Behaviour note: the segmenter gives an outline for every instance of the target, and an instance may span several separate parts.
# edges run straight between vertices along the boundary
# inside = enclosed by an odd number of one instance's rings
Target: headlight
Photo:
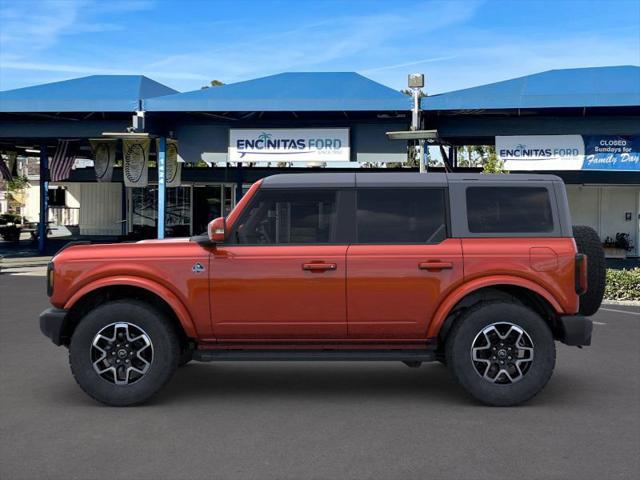
[[[47,266],[47,294],[49,297],[52,296],[53,292],[54,284],[54,264],[53,262],[49,262]]]

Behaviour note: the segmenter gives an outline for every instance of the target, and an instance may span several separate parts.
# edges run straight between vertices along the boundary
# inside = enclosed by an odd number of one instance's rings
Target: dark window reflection
[[[467,211],[469,231],[476,233],[524,233],[549,232],[553,230],[553,220],[548,191],[542,187],[471,187],[466,190]]]
[[[310,190],[304,191],[292,190],[270,191],[261,192],[249,212],[240,219],[239,226],[236,232],[236,241],[241,244],[259,244],[266,245],[289,244],[311,244],[334,243],[336,236],[336,192],[324,190]]]
[[[440,243],[446,236],[446,215],[443,189],[398,189],[384,188],[378,189],[373,188],[359,190],[357,194],[357,234],[359,243],[388,243],[392,244],[413,243]]]

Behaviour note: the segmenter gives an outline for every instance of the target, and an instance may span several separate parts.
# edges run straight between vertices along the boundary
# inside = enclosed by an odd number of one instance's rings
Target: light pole
[[[408,86],[411,91],[413,100],[412,117],[411,130],[414,131],[419,130],[419,107],[421,89],[424,87],[424,74],[415,73],[408,75]],[[419,164],[419,169],[420,173],[424,173],[426,170],[424,162],[424,140],[418,140],[417,153]]]

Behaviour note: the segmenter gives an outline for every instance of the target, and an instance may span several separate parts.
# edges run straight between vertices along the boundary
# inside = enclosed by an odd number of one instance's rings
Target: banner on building
[[[111,182],[112,180],[113,170],[115,162],[117,142],[117,139],[90,139],[90,142],[93,154],[94,169],[97,182]]]
[[[511,171],[526,170],[530,171],[539,170],[581,170],[584,159],[585,148],[582,136],[578,135],[533,135],[531,136],[496,136],[496,153],[499,159],[503,161],[506,170]]]
[[[289,129],[230,129],[229,137],[228,162],[270,162],[315,161],[323,162],[350,161],[349,128]]]
[[[585,148],[585,156],[582,168],[584,170],[611,170],[634,171],[640,171],[640,136],[584,136]]]
[[[179,157],[178,142],[174,139],[166,139],[165,168],[166,178],[165,176],[166,187],[177,187],[181,185],[181,171],[183,162]],[[159,152],[160,148],[160,139],[156,139],[156,151]]]
[[[505,169],[510,171],[563,170],[603,170],[640,171],[640,136],[627,136],[593,135],[588,136],[574,135],[541,135],[537,136],[496,136],[496,154],[505,163]]]
[[[126,187],[145,187],[148,183],[148,164],[150,141],[147,137],[143,139],[123,139],[123,164],[124,182]]]

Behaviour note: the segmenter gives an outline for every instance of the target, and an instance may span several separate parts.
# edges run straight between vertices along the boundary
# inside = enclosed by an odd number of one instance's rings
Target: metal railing
[[[49,207],[49,211],[48,215],[49,221],[56,225],[75,226],[79,224],[79,207]]]

